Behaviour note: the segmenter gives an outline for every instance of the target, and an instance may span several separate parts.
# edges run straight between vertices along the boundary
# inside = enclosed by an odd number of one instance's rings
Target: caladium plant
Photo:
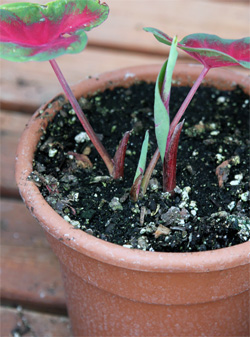
[[[126,148],[130,132],[126,132],[121,142],[113,159],[109,155],[92,128],[80,107],[71,90],[58,65],[54,58],[67,53],[77,53],[82,51],[85,47],[87,43],[87,37],[86,32],[99,25],[108,17],[109,11],[109,7],[98,0],[57,0],[43,5],[25,2],[0,5],[0,48],[1,58],[11,61],[21,62],[30,61],[49,61],[64,91],[66,96],[71,104],[90,139],[104,161],[111,176],[117,179],[123,176],[123,167]]]
[[[115,180],[123,177],[125,155],[130,131],[125,132],[113,159],[106,151],[81,109],[58,65],[55,58],[66,53],[77,53],[83,50],[88,42],[86,32],[99,25],[108,18],[109,10],[107,5],[99,0],[55,0],[45,5],[23,2],[0,5],[0,49],[1,57],[7,60],[19,62],[32,61],[49,61],[68,99],[90,139],[105,163],[110,174]],[[225,66],[239,65],[250,69],[249,50],[249,37],[238,40],[225,40],[213,35],[201,34],[193,34],[186,37],[178,43],[177,38],[173,39],[156,28],[145,28],[145,30],[154,34],[158,41],[171,46],[169,58],[163,65],[156,82],[155,91],[155,129],[158,147],[145,172],[149,134],[146,132],[136,173],[130,195],[133,200],[137,200],[141,192],[145,195],[150,176],[160,156],[163,164],[163,190],[173,193],[176,183],[176,159],[179,139],[183,124],[180,120],[188,105],[210,68]],[[203,64],[203,69],[170,125],[171,113],[169,107],[172,77],[177,57],[177,47],[183,50]],[[90,165],[86,157],[84,160],[86,165]]]
[[[152,172],[160,156],[163,163],[163,190],[172,194],[176,185],[176,160],[178,144],[181,130],[184,122],[179,123],[190,102],[210,68],[238,65],[250,69],[250,37],[235,40],[229,39],[223,39],[215,35],[205,34],[192,34],[185,37],[177,44],[176,37],[172,39],[168,35],[157,29],[148,27],[143,29],[153,34],[158,41],[167,45],[171,45],[170,53],[168,59],[164,64],[160,72],[156,83],[154,115],[155,115],[155,128],[158,147],[148,167],[141,185],[144,193],[145,193],[148,182]],[[201,73],[192,87],[180,108],[170,124],[169,119],[169,105],[172,75],[177,56],[176,47],[178,47],[203,64],[203,68]]]

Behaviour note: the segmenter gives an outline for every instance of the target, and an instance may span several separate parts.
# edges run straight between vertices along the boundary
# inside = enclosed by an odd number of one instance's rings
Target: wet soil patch
[[[146,195],[136,203],[130,200],[128,194],[133,181],[145,132],[149,129],[150,141],[148,158],[150,159],[157,147],[154,132],[153,111],[154,85],[142,82],[127,88],[118,88],[99,93],[91,97],[80,99],[80,103],[94,129],[101,139],[108,152],[113,156],[119,142],[126,131],[133,129],[127,149],[124,172],[126,177],[121,181],[115,181],[109,178],[107,169],[94,148],[86,138],[84,131],[75,114],[68,104],[64,104],[42,137],[35,156],[34,170],[30,178],[36,183],[47,202],[67,221],[78,230],[82,230],[101,239],[127,247],[153,251],[180,252],[211,250],[238,244],[250,239],[250,225],[248,209],[249,198],[249,97],[239,88],[232,91],[221,91],[208,87],[201,87],[185,113],[185,121],[179,144],[177,166],[177,187],[173,198],[162,191],[162,172],[160,160],[154,172]],[[171,116],[174,116],[188,91],[187,87],[173,87],[170,108]],[[89,158],[93,167],[79,157],[74,153],[83,154]]]

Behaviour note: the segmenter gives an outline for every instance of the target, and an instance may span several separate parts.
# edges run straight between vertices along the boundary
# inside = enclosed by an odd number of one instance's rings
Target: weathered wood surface
[[[51,250],[47,242],[43,231],[36,221],[30,214],[21,201],[10,199],[1,199],[1,206],[2,213],[1,220],[1,264],[2,268],[1,283],[1,295],[3,300],[14,303],[25,304],[31,306],[41,307],[46,308],[51,311],[65,311],[65,303],[64,294],[59,265],[57,259]]]
[[[62,90],[48,63],[12,63],[1,59],[0,64],[0,102],[2,111],[0,117],[1,143],[1,180],[0,184],[1,190],[1,280],[0,284],[2,304],[15,306],[20,305],[31,310],[23,312],[33,330],[24,336],[50,337],[71,336],[68,325],[63,287],[58,262],[47,243],[43,232],[35,220],[31,216],[20,199],[15,182],[14,175],[15,154],[18,140],[32,112],[49,99]],[[152,26],[160,29],[172,36],[177,34],[179,39],[188,34],[199,32],[205,32],[227,38],[238,38],[249,35],[249,0],[230,1],[222,0],[173,0],[106,0],[110,7],[110,16],[102,26],[88,33],[89,43],[85,51],[74,55],[66,55],[59,58],[58,62],[70,84],[75,83],[86,77],[119,68],[145,64],[162,63],[168,54],[169,48],[159,43],[149,34],[141,29],[146,26]],[[11,332],[15,327],[20,316],[15,309],[2,307],[1,316],[1,336],[11,336]],[[183,53],[180,53],[180,62],[195,62]],[[46,312],[60,313],[62,316],[42,315],[41,311]],[[17,0],[0,0],[0,4],[14,2]],[[248,76],[249,72],[242,69],[237,69]],[[46,3],[46,0],[35,0],[32,2]]]
[[[5,196],[18,198],[19,195],[15,181],[15,161],[16,151],[18,140],[22,132],[30,117],[30,116],[26,114],[22,114],[14,111],[8,111],[2,110],[0,115],[1,139],[1,148],[0,165],[1,169],[0,182],[1,194]]]
[[[67,317],[52,315],[41,313],[37,313],[26,310],[22,310],[19,306],[18,310],[6,307],[2,307],[0,315],[1,319],[1,326],[0,333],[2,337],[16,336],[33,337],[71,337],[72,335],[70,329],[69,319]]]
[[[74,55],[67,55],[60,57],[58,61],[70,84],[75,83],[87,76],[92,75],[122,67],[160,62],[168,55],[169,48],[155,40],[152,35],[143,31],[143,27],[150,26],[159,28],[171,36],[178,35],[179,39],[188,34],[199,32],[205,32],[218,35],[225,38],[240,38],[249,34],[249,17],[247,4],[243,2],[219,2],[206,0],[202,1],[192,0],[186,1],[182,0],[168,1],[156,0],[152,1],[144,0],[109,0],[110,16],[101,26],[88,33],[89,39],[89,45],[84,52]],[[7,61],[1,61],[1,73],[0,77],[1,87],[1,100],[4,108],[23,110],[33,110],[61,90],[53,73],[48,63],[11,63]],[[190,62],[195,62],[188,56],[180,51],[180,58]],[[3,3],[16,2],[11,0],[4,0]],[[39,3],[47,3],[43,0],[40,0]]]
[[[32,113],[40,106],[58,93],[62,91],[57,79],[49,63],[45,62],[39,63],[35,62],[19,63],[14,63],[3,60],[1,61],[1,73],[0,77],[1,87],[1,101],[3,109],[14,110]],[[99,74],[114,69],[141,64],[158,63],[164,60],[164,56],[153,56],[143,55],[136,53],[130,53],[118,51],[111,51],[108,49],[90,47],[83,52],[73,55],[65,55],[57,59],[65,77],[70,84],[74,84],[87,77]]]

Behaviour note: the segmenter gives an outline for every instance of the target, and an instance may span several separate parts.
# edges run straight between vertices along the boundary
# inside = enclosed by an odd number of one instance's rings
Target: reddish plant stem
[[[61,71],[56,61],[54,59],[49,61],[62,87],[64,91],[66,96],[71,104],[77,116],[90,139],[93,144],[103,160],[108,170],[110,175],[112,176],[113,171],[113,167],[114,165],[112,160],[104,147],[97,136],[96,135],[94,131],[83,112],[80,106],[68,84]]]
[[[142,195],[145,195],[149,182],[150,179],[153,171],[160,157],[160,152],[158,147],[154,154],[146,170],[143,178],[142,181],[141,185]]]
[[[163,191],[166,192],[170,192],[172,196],[173,194],[174,196],[174,190],[176,186],[176,167],[177,155],[179,139],[180,135],[184,122],[184,119],[182,122],[178,123],[171,137],[171,139],[169,144],[168,149],[166,152],[164,161],[163,166]]]
[[[126,152],[127,145],[130,135],[131,131],[126,131],[120,143],[113,159],[114,166],[112,175],[114,179],[116,179],[123,178],[124,174],[124,164]]]
[[[175,129],[176,126],[179,122],[187,108],[191,100],[199,87],[210,68],[209,68],[205,66],[204,67],[202,71],[197,79],[191,88],[188,94],[182,104],[180,108],[174,118],[172,122],[170,128],[171,136],[172,138],[172,134]]]
[[[182,117],[190,102],[199,87],[210,68],[209,68],[205,66],[204,67],[202,71],[187,95],[180,108],[174,118],[170,126],[170,131],[169,129],[170,136],[170,140],[177,125]],[[141,186],[142,190],[142,194],[144,195],[148,186],[149,181],[153,171],[160,157],[160,153],[159,148],[157,148],[147,168],[143,178]],[[165,166],[166,168],[167,162]],[[166,151],[167,153],[167,148]]]

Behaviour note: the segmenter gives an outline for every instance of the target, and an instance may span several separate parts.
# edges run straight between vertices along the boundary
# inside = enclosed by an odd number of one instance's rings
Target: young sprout
[[[117,153],[112,160],[89,123],[74,95],[71,90],[58,65],[55,58],[61,55],[66,54],[79,53],[84,49],[87,43],[87,37],[86,32],[99,25],[108,17],[109,11],[109,7],[98,0],[57,0],[43,5],[25,2],[0,5],[0,48],[1,58],[11,61],[17,62],[34,61],[49,61],[64,91],[66,96],[71,104],[90,139],[104,161],[111,176],[117,179],[123,176],[123,167],[126,148],[123,144],[128,141],[127,133],[121,143],[122,148],[118,148]]]
[[[176,158],[179,138],[183,123],[179,123],[190,102],[210,68],[237,65],[250,69],[250,37],[235,40],[223,39],[215,35],[203,34],[194,34],[186,36],[178,44],[175,37],[174,40],[158,29],[152,28],[144,28],[145,31],[153,33],[158,41],[171,46],[169,58],[163,66],[159,74],[156,85],[155,102],[156,134],[158,147],[146,171],[142,185],[142,191],[145,195],[148,183],[153,170],[160,156],[163,163],[163,190],[173,194],[176,183]],[[172,66],[170,72],[167,66],[169,64],[175,64],[175,46],[185,51],[191,56],[203,64],[203,68],[199,76],[193,85],[177,113],[174,117],[169,128],[169,118],[164,112],[163,105],[169,114],[169,106],[170,92],[172,73]]]
[[[149,133],[147,129],[145,136],[142,146],[139,160],[137,168],[134,179],[133,184],[130,191],[130,196],[132,200],[137,201],[139,196],[141,185],[142,180],[145,169],[147,156],[149,139]]]

